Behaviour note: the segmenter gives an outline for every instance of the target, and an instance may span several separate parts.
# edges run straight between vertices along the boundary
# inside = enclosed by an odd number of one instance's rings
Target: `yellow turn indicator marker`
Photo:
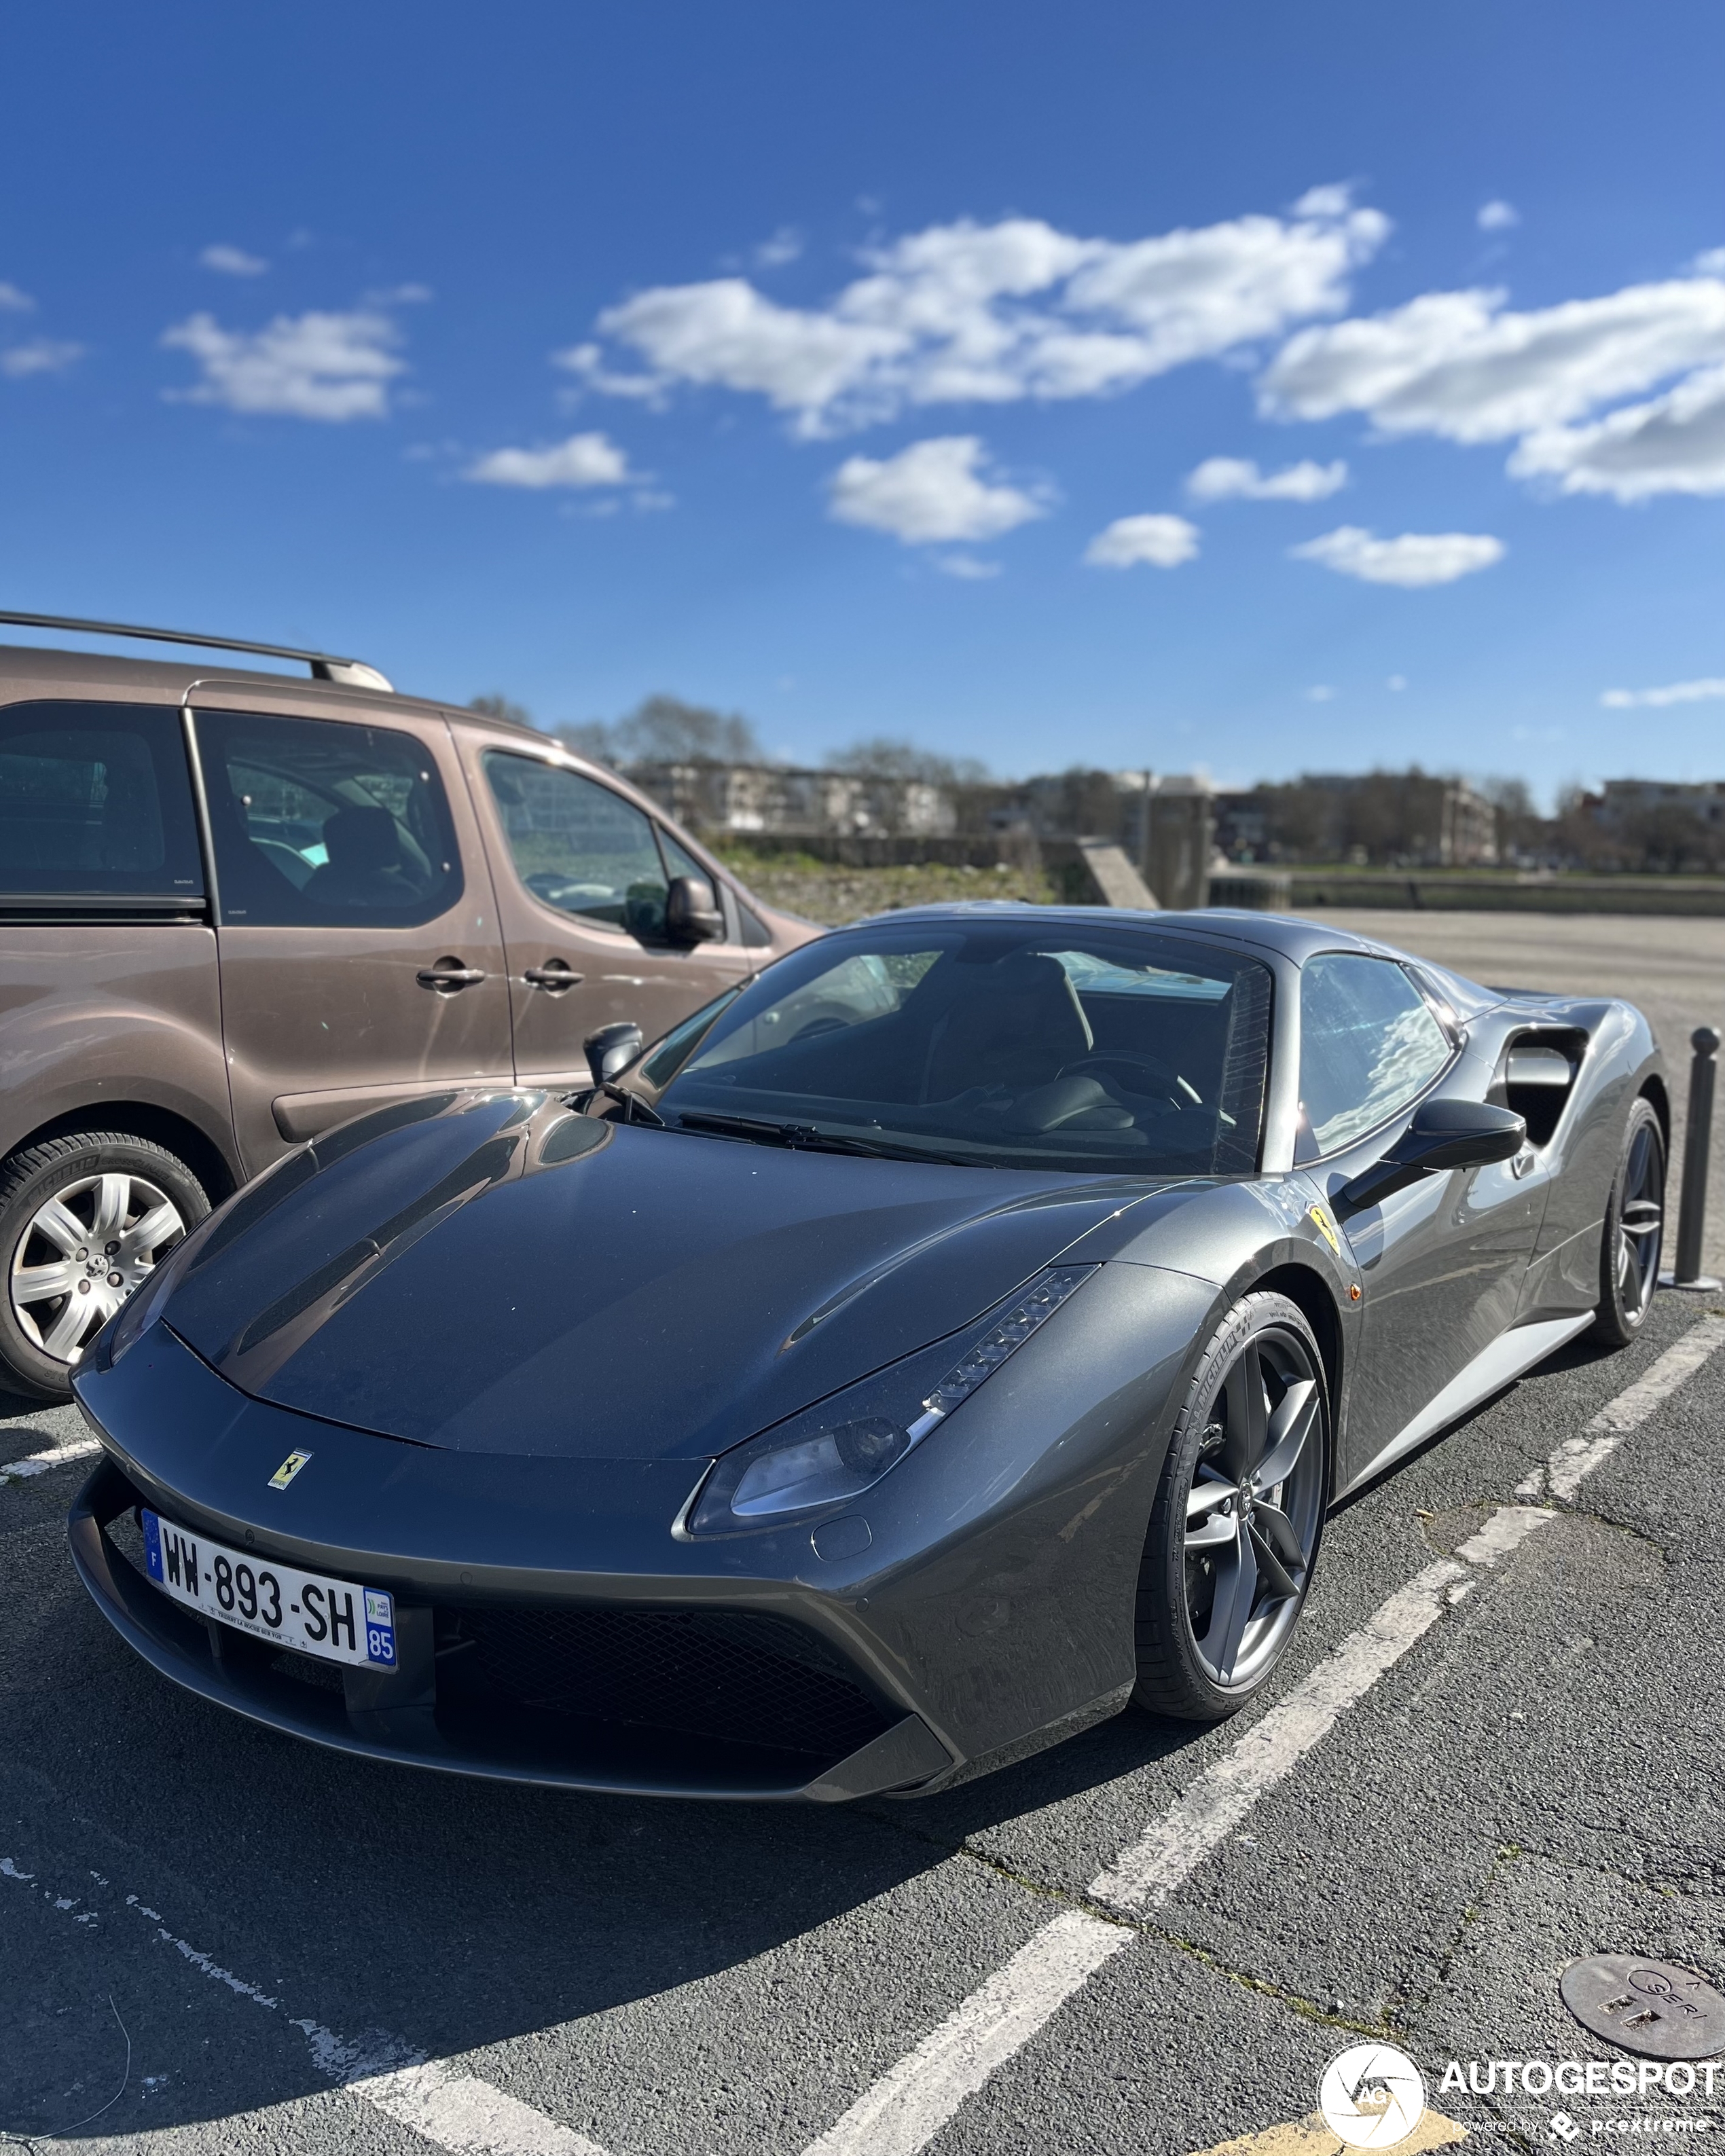
[[[1191,2156],[1340,2156],[1346,2145],[1325,2121],[1321,2112],[1314,2112],[1301,2121],[1279,2125],[1214,2145]],[[1424,2112],[1412,2131],[1385,2151],[1384,2156],[1406,2156],[1461,2142],[1467,2137],[1465,2128],[1430,2109]]]

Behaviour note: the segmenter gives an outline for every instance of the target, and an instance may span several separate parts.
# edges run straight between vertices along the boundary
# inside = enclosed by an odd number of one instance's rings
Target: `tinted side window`
[[[184,896],[203,894],[203,880],[179,712],[174,708],[33,701],[0,709],[0,891],[15,894],[78,893]]]
[[[518,873],[527,888],[544,902],[565,912],[653,939],[663,936],[668,883],[650,819],[608,788],[579,774],[532,758],[495,750],[485,754],[485,768]]]
[[[1318,1158],[1362,1137],[1420,1093],[1450,1059],[1451,1045],[1413,980],[1393,961],[1333,952],[1316,957],[1302,970],[1301,998],[1301,1119],[1295,1151],[1297,1162]]]
[[[462,893],[461,867],[444,788],[429,752],[413,736],[397,730],[320,720],[201,712],[197,720],[224,920],[244,925],[413,926],[449,910]]]

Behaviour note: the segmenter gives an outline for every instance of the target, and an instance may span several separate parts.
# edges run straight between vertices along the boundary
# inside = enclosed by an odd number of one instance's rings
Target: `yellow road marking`
[[[1276,2126],[1217,2144],[1192,2156],[1339,2156],[1345,2145],[1325,2122],[1321,2112],[1314,2112],[1302,2120]],[[1394,2156],[1409,2156],[1466,2139],[1466,2128],[1428,2108],[1410,2133],[1393,2145]]]

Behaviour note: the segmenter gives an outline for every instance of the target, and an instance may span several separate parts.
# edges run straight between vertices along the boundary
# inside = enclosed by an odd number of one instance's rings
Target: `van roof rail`
[[[0,611],[0,624],[192,645],[305,663],[313,678],[344,685],[393,692],[393,684],[378,670],[362,661],[297,648],[204,634],[23,612]]]

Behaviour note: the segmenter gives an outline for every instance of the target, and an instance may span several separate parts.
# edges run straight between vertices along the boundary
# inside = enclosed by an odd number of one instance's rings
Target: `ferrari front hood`
[[[254,1396],[326,1419],[432,1446],[503,1454],[621,1459],[706,1457],[944,1335],[960,1333],[1034,1271],[1152,1192],[1146,1183],[819,1154],[588,1121],[535,1096],[447,1098],[434,1113],[354,1143],[365,1125],[333,1134],[254,1186],[198,1237],[160,1313],[174,1331],[228,1380]]]

